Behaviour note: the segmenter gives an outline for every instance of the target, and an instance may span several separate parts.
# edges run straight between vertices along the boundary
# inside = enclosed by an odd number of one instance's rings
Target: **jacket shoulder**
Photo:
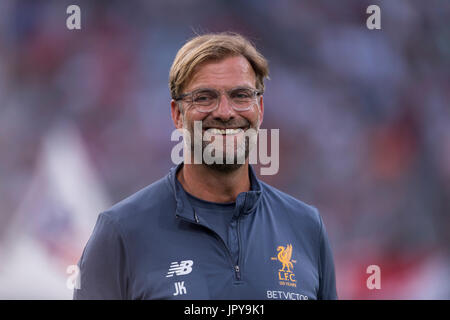
[[[132,221],[139,221],[143,218],[150,216],[162,211],[167,212],[171,206],[176,207],[173,191],[166,176],[145,187],[115,204],[107,210],[100,214],[106,216],[111,220],[118,224],[123,225]]]
[[[268,183],[261,182],[265,194],[268,200],[274,206],[275,206],[278,212],[284,212],[295,217],[302,219],[306,219],[311,222],[320,226],[321,220],[319,212],[317,208],[298,199],[274,187],[267,184]]]

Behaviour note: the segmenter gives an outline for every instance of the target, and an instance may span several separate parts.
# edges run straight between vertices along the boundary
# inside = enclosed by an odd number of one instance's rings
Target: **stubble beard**
[[[186,126],[186,122],[183,115],[183,128],[188,131],[193,138],[190,145],[191,155],[194,155],[195,146],[196,142],[201,144],[201,155],[202,159],[201,164],[211,170],[222,173],[230,173],[237,170],[247,163],[248,158],[251,150],[250,149],[251,145],[250,141],[251,139],[244,134],[243,141],[239,141],[238,137],[230,136],[225,136],[223,140],[223,145],[216,149],[215,147],[210,156],[215,157],[215,152],[219,149],[223,149],[222,159],[222,163],[212,162],[214,163],[208,163],[204,161],[204,151],[208,145],[216,142],[214,141],[204,141],[202,136],[195,136],[194,129],[191,125],[190,129]],[[259,131],[260,117],[258,113],[257,127],[251,127],[247,130],[253,129],[257,136]],[[232,163],[227,163],[227,153],[233,152],[233,159]],[[224,140],[228,139],[232,139],[231,147],[234,149],[231,152]],[[244,158],[242,160],[242,152]]]

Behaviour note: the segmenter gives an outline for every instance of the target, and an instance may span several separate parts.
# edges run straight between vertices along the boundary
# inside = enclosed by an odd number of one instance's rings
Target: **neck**
[[[239,194],[250,190],[250,182],[248,168],[248,161],[245,164],[233,171],[229,172],[220,172],[202,164],[184,164],[177,174],[178,179],[185,191],[198,198],[207,201],[219,203],[234,202]]]

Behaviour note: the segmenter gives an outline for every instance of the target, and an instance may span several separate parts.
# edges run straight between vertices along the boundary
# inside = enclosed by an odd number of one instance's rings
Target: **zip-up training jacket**
[[[337,299],[333,258],[324,225],[317,209],[298,200],[257,179],[251,165],[249,171],[252,190],[238,194],[228,225],[224,225],[227,237],[216,226],[194,209],[187,194],[177,180],[176,173],[183,163],[170,170],[168,175],[125,199],[99,215],[95,227],[78,264],[80,270],[78,288],[74,290],[74,299],[224,299],[228,300],[249,299],[287,299],[292,300],[323,299]]]

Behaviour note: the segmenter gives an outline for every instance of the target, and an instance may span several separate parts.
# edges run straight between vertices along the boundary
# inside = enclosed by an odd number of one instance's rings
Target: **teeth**
[[[226,129],[226,134],[229,135],[237,134],[243,131],[242,130],[242,129]]]
[[[243,131],[243,130],[239,128],[240,129],[222,129],[212,128],[208,130],[211,134],[232,135],[237,134]]]
[[[214,135],[221,134],[225,134],[226,131],[221,129],[211,128],[213,129],[209,129],[209,132],[212,134],[216,134]]]

